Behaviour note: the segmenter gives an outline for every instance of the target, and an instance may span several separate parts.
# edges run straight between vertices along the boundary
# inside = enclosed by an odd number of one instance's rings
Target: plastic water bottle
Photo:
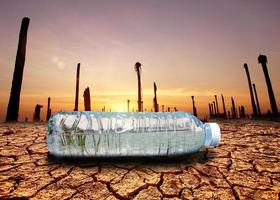
[[[93,112],[86,111],[84,112],[59,112],[53,115],[48,122],[47,135],[47,141],[49,152],[56,156],[75,156],[98,157],[133,156],[171,156],[191,153],[196,152],[205,147],[215,146],[219,144],[220,140],[220,127],[215,123],[203,123],[193,115],[185,112]]]

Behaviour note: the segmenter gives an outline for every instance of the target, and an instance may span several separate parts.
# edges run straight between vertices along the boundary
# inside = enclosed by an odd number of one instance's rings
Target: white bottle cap
[[[221,133],[219,125],[216,123],[205,123],[209,125],[211,132],[211,137],[208,139],[210,139],[209,144],[210,142],[209,146],[217,146],[220,142],[221,137]]]

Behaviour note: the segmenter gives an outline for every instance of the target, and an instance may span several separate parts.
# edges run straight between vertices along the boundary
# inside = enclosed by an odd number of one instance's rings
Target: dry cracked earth
[[[13,124],[0,123],[0,199],[121,199],[201,199],[279,199],[280,185],[280,122],[243,120],[245,121],[219,121],[222,131],[222,141],[218,147],[205,149],[193,155],[170,159],[151,159],[109,160],[93,160],[89,161],[81,160],[59,160],[48,156],[48,150],[45,142],[46,124],[19,123]]]

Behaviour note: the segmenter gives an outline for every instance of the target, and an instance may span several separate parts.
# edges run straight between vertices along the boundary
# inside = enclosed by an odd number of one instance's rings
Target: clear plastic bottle
[[[56,156],[75,156],[98,157],[131,156],[170,156],[191,153],[198,151],[204,147],[217,146],[220,141],[220,127],[215,123],[203,123],[193,115],[185,112],[92,112],[84,111],[86,112],[59,112],[53,115],[48,122],[47,135],[47,141],[49,152]]]

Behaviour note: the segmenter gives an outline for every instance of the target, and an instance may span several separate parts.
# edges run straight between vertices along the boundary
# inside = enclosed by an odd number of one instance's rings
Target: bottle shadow
[[[200,151],[195,153],[189,154],[182,154],[174,156],[137,156],[115,157],[81,157],[65,156],[61,157],[52,155],[53,154],[48,154],[47,158],[49,163],[59,163],[68,165],[72,165],[87,166],[105,164],[110,165],[114,164],[114,165],[118,164],[123,165],[134,165],[149,164],[153,165],[158,164],[158,165],[165,164],[178,164],[183,163],[187,165],[190,164],[188,165],[194,164],[198,162],[203,162],[208,160],[212,158],[206,158],[207,151],[206,150],[202,150]]]

